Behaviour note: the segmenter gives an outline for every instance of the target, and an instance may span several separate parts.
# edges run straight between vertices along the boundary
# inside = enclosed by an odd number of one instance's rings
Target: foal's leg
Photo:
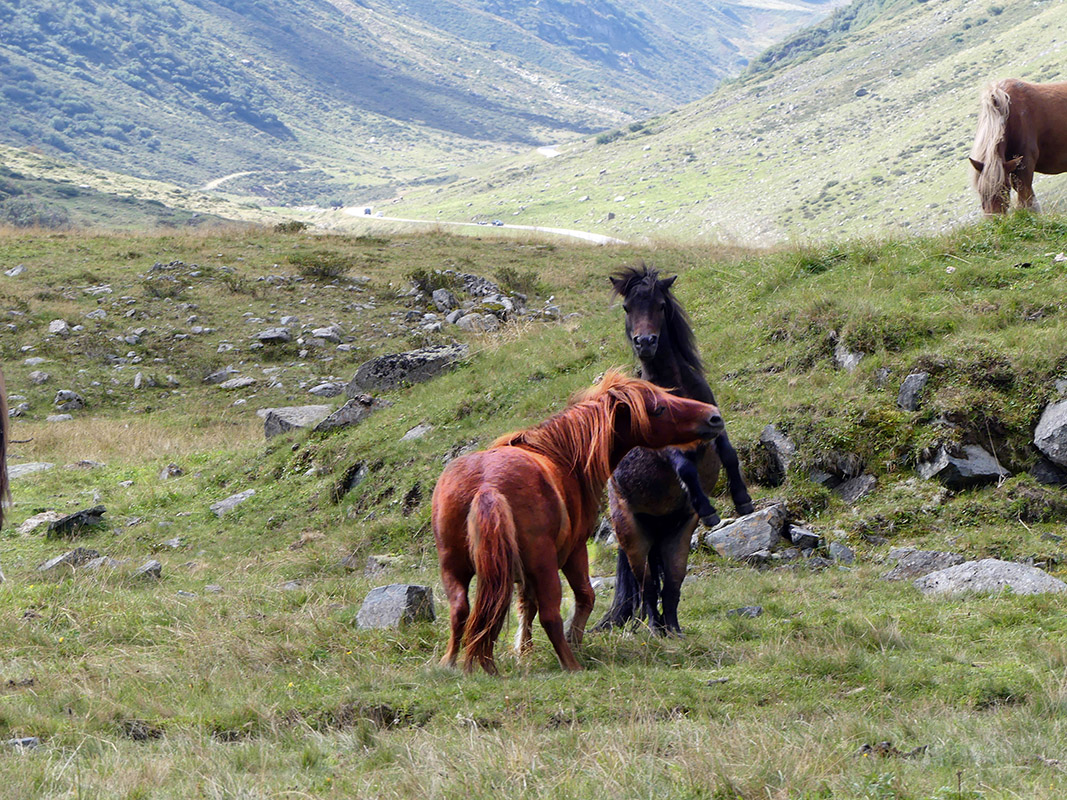
[[[698,458],[703,454],[699,451],[689,451],[672,448],[666,451],[667,459],[676,472],[687,492],[693,508],[703,523],[709,527],[713,527],[721,522],[720,517],[701,486],[699,472],[693,457]]]
[[[727,475],[728,485],[732,500],[739,515],[746,515],[751,513],[755,510],[742,473],[737,453],[728,438],[727,433],[724,432],[714,440],[714,445],[724,470]]]
[[[443,563],[441,567],[444,590],[450,606],[450,638],[445,654],[440,662],[442,666],[455,667],[467,619],[470,611],[468,597],[469,584],[473,576],[473,569],[465,570],[460,566]]]
[[[588,547],[583,543],[576,547],[569,558],[562,566],[562,570],[574,594],[576,603],[574,614],[566,631],[566,638],[574,647],[581,644],[586,624],[594,606],[595,596],[589,577]]]
[[[531,581],[525,581],[520,589],[518,601],[519,624],[515,644],[516,655],[521,656],[529,652],[532,648],[532,626],[534,618],[537,614],[538,610],[537,598]]]
[[[644,567],[643,573],[635,567],[634,571],[642,587],[642,605],[647,616],[650,629],[657,635],[661,635],[666,632],[663,616],[660,609],[660,596],[661,578],[664,574],[663,555],[662,549],[664,542],[661,536],[657,535],[650,543]]]
[[[662,598],[664,623],[667,630],[676,633],[681,633],[678,614],[681,586],[686,574],[692,534],[696,527],[696,521],[691,518],[688,522],[683,523],[679,529],[662,543],[663,575]]]

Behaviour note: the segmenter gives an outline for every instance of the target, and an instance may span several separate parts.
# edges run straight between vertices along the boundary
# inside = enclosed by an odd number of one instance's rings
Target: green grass
[[[368,238],[244,229],[130,236],[7,232],[0,236],[0,267],[26,266],[20,278],[0,277],[2,308],[13,325],[0,341],[9,393],[25,396],[31,411],[14,422],[12,462],[51,461],[57,468],[16,480],[10,520],[0,534],[0,639],[0,740],[38,735],[42,748],[22,755],[0,747],[0,777],[10,797],[521,797],[868,798],[1062,797],[1067,615],[1058,597],[925,600],[910,584],[881,581],[890,546],[947,548],[972,557],[1033,558],[1059,577],[1067,575],[1061,534],[1067,496],[1019,474],[1001,485],[949,497],[912,473],[924,449],[948,437],[990,443],[1015,474],[1033,465],[1032,428],[1063,369],[1067,275],[1055,259],[1067,230],[1063,217],[1019,215],[935,237],[747,251],[694,246],[594,247],[437,234]],[[798,463],[783,487],[754,486],[757,498],[786,500],[817,530],[857,549],[854,569],[755,571],[698,551],[682,596],[683,639],[656,640],[642,630],[587,636],[580,675],[564,675],[539,628],[534,653],[521,663],[507,652],[510,628],[497,645],[504,677],[464,676],[436,666],[447,640],[428,511],[430,491],[448,454],[542,419],[607,367],[628,363],[619,306],[611,304],[607,274],[640,258],[680,277],[675,289],[692,316],[709,375],[747,469],[761,428],[773,421],[798,444]],[[386,395],[395,403],[355,429],[329,435],[289,434],[264,442],[256,408],[318,402],[302,389],[331,374],[346,381],[363,358],[454,337],[471,345],[470,358],[450,375]],[[533,285],[532,308],[553,297],[571,317],[559,322],[515,322],[496,334],[413,334],[400,321],[410,280],[445,268]],[[397,631],[360,632],[354,621],[362,599],[373,586],[402,580],[435,585],[438,621]],[[251,350],[246,312],[271,324],[286,313],[317,325],[339,320],[356,349],[306,355]],[[813,490],[806,471],[834,450],[855,453],[879,479],[878,491],[854,508]],[[104,503],[106,525],[69,542],[16,533],[17,524],[44,508],[67,512]],[[78,544],[126,562],[111,572],[47,577],[36,564]],[[895,409],[898,381],[920,365],[933,374],[919,413]],[[200,383],[205,373],[231,363],[262,381],[239,396]],[[181,298],[157,297],[143,286],[152,264],[181,261]],[[62,426],[43,421],[60,386],[82,392],[90,405]],[[830,331],[866,355],[853,374],[832,368]],[[369,577],[340,564],[384,552],[400,557],[388,573]],[[905,752],[927,745],[921,758],[862,756],[859,748],[884,741]],[[47,325],[58,315],[87,327],[69,340],[46,340]],[[247,487],[256,495],[220,520],[207,506]],[[128,572],[152,556],[164,564],[161,582],[136,581]],[[180,385],[133,391],[137,371],[177,378]],[[50,383],[30,384],[28,355],[44,355]],[[336,485],[359,462],[368,477],[341,498]],[[352,265],[343,275],[301,276],[307,264]],[[593,547],[594,573],[611,574],[614,552]],[[756,620],[727,616],[728,610],[757,603],[765,610]],[[402,443],[403,433],[420,422],[434,426],[424,439]],[[114,340],[136,326],[153,330],[134,346]],[[158,472],[171,461],[185,474],[162,482]],[[943,414],[960,426],[950,431],[931,424]],[[214,330],[179,340],[194,323]],[[879,368],[892,370],[884,389],[875,380]],[[109,311],[102,321],[83,318],[96,307]],[[66,468],[86,457],[104,466]],[[110,296],[83,292],[109,282]]]

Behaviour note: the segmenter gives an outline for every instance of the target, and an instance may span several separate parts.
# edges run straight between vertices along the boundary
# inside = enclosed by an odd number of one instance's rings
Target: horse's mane
[[[597,385],[575,395],[566,408],[541,424],[525,430],[505,434],[493,442],[490,447],[521,446],[542,454],[566,469],[583,471],[586,477],[584,488],[591,494],[598,494],[610,477],[612,470],[610,459],[613,441],[615,412],[618,406],[625,405],[630,410],[631,430],[635,435],[647,435],[651,424],[645,403],[648,394],[658,390],[646,381],[626,376],[614,370],[609,370]]]
[[[977,129],[971,157],[983,165],[981,172],[974,170],[972,176],[972,183],[984,205],[1002,191],[1007,177],[1005,173],[1004,162],[1005,155],[1002,151],[1011,99],[1005,87],[1005,81],[987,85],[981,95]]]
[[[660,289],[666,303],[665,316],[665,325],[671,339],[673,352],[685,365],[700,375],[704,375],[704,367],[697,348],[695,337],[688,315],[668,286]],[[638,286],[643,285],[655,290],[660,276],[657,269],[642,263],[634,267],[626,267],[615,273],[613,283],[614,291],[625,299]]]

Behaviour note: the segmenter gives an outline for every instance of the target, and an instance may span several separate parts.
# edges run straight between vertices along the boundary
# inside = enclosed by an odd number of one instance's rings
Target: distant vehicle
[[[501,220],[497,219],[494,219],[491,224],[494,226],[503,226],[504,224]]]
[[[372,210],[369,206],[364,209],[364,215],[370,215],[372,214]]]

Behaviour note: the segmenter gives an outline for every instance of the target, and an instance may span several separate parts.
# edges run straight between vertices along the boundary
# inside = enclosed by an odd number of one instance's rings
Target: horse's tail
[[[972,184],[984,202],[991,199],[1002,190],[1006,178],[1003,155],[1000,151],[1005,135],[1011,100],[1003,82],[989,84],[981,94],[977,128],[971,158],[984,166],[980,173],[977,169],[972,172]]]
[[[9,478],[7,468],[7,447],[10,440],[9,435],[9,421],[6,392],[2,373],[0,373],[0,526],[2,526],[4,515],[4,506],[10,502]]]
[[[478,579],[476,599],[465,629],[466,645],[464,667],[470,672],[478,662],[489,672],[495,672],[493,661],[493,647],[509,611],[514,583],[518,572],[518,550],[515,523],[511,507],[505,496],[495,489],[482,489],[475,495],[467,521],[468,544]]]

